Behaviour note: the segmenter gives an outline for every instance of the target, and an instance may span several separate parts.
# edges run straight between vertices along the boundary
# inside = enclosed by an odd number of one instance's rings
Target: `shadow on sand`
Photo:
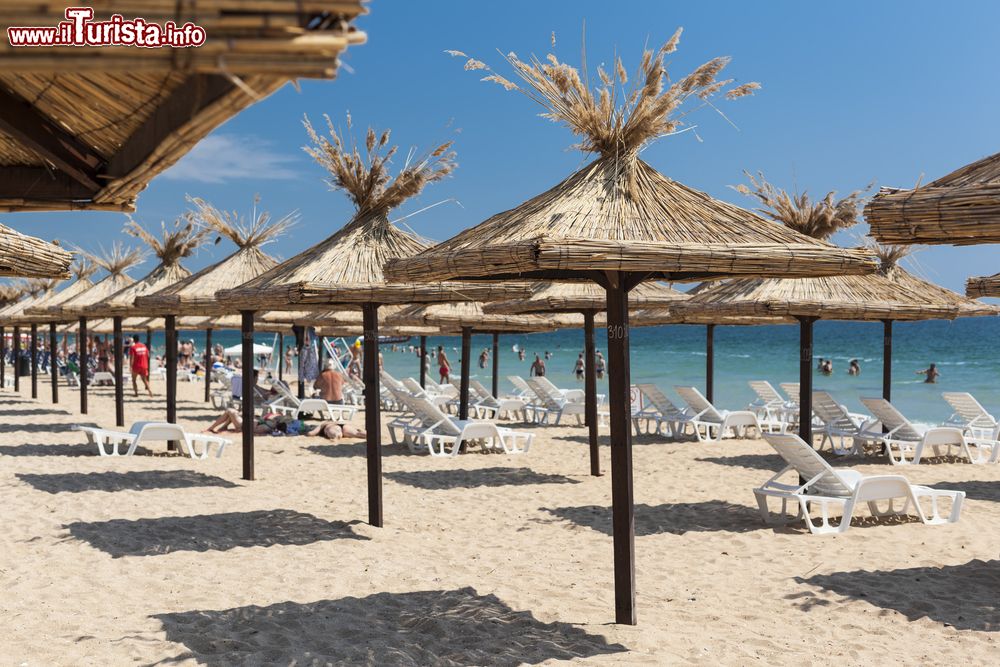
[[[979,500],[1000,501],[1000,481],[950,481],[937,483],[928,485],[932,488],[950,490],[964,491],[968,498]]]
[[[696,461],[716,464],[725,466],[740,467],[752,469],[776,472],[785,467],[785,462],[776,454],[742,454],[739,455],[695,458]]]
[[[472,587],[454,590],[401,593],[380,593],[362,598],[351,597],[307,603],[283,602],[264,607],[249,606],[223,610],[205,610],[159,614],[152,617],[161,622],[168,641],[183,644],[189,652],[165,662],[192,661],[211,666],[247,664],[303,664],[434,665],[439,666],[539,664],[543,662],[624,653],[628,649],[568,623],[545,623],[536,619],[530,611],[515,611],[494,595],[479,595]]]
[[[811,576],[807,578],[795,577],[798,583],[813,586],[846,597],[864,601],[874,606],[899,612],[910,621],[926,618],[960,630],[972,630],[986,632],[1000,632],[1000,605],[996,593],[1000,588],[1000,561],[973,560],[960,565],[937,567],[922,567],[880,571],[867,571],[861,570]],[[838,603],[813,596],[802,600],[800,594],[789,597],[799,598],[798,605],[807,611],[816,606],[828,606]]]
[[[366,540],[370,538],[354,533],[350,524],[343,522],[329,522],[314,516],[289,510],[273,510],[176,517],[152,518],[133,520],[114,520],[102,522],[78,522],[65,526],[73,538],[85,541],[114,557],[162,555],[177,551],[222,551],[240,547],[264,547],[276,545],[304,545],[322,541],[345,539]]]
[[[749,507],[715,500],[700,502],[654,505],[635,504],[635,536],[648,536],[662,534],[682,535],[688,532],[716,531],[741,533],[768,528],[761,520],[756,510]],[[610,507],[593,505],[542,509],[558,518],[601,532],[607,535],[612,536],[612,511]]]
[[[145,471],[42,474],[19,473],[15,477],[39,490],[54,494],[65,492],[74,493],[92,491],[116,492],[129,490],[140,491],[144,490],[207,487],[237,488],[238,485],[219,477],[198,472],[183,470],[153,470]]]
[[[532,485],[537,484],[565,483],[576,484],[581,481],[563,475],[538,473],[528,468],[512,467],[494,467],[482,469],[409,471],[389,472],[383,473],[384,477],[393,481],[424,489],[436,490],[443,489]]]
[[[32,443],[17,445],[0,445],[0,456],[67,456],[71,457],[88,456],[99,456],[95,445],[85,444],[42,444]]]
[[[343,442],[336,444],[311,445],[304,448],[314,453],[334,458],[364,457],[367,455],[366,444],[363,442]],[[403,446],[396,446],[384,445],[381,449],[381,457],[405,455],[414,456]]]

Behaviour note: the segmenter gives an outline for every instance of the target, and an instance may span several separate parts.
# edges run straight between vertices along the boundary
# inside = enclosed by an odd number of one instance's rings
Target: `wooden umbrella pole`
[[[14,386],[15,392],[20,392],[20,354],[21,350],[20,331],[20,326],[14,326],[13,331],[13,356],[14,378]]]
[[[113,323],[114,348],[115,400],[116,425],[123,428],[125,424],[124,413],[124,401],[123,344],[122,316],[113,316]]]
[[[305,389],[303,367],[304,328],[300,326],[293,326],[293,330],[295,334],[298,354],[297,359],[298,363],[297,376],[297,397],[301,400],[305,398]]]
[[[0,325],[0,388],[6,389],[6,327]]]
[[[168,423],[176,423],[177,360],[177,340],[176,315],[166,315],[165,320],[165,338],[166,390],[166,411]],[[168,445],[168,450],[174,450],[176,446],[172,441]]]
[[[425,388],[426,378],[426,358],[427,348],[426,344],[427,338],[425,335],[420,335],[420,365],[419,376],[421,388]]]
[[[51,380],[52,400],[53,404],[57,404],[59,400],[58,395],[58,375],[59,375],[56,351],[57,347],[57,324],[52,321],[49,325],[50,370],[51,372]]]
[[[279,381],[283,381],[284,355],[284,334],[279,334],[279,343],[278,366],[278,377]]]
[[[608,365],[611,457],[613,537],[614,549],[615,614],[617,623],[633,625],[637,624],[635,590],[634,523],[631,428],[630,419],[631,392],[630,387],[628,293],[626,282],[628,273],[608,274],[607,303]]]
[[[378,304],[366,302],[363,306],[363,379],[365,387],[365,414],[369,523],[373,526],[382,527],[383,523],[380,400],[379,370],[378,357],[379,353]]]
[[[597,403],[596,366],[596,356],[594,336],[594,326],[595,312],[591,310],[583,311],[585,344],[585,423],[588,428],[588,432],[590,463],[590,472],[592,476],[601,476],[600,458],[599,453]]]
[[[883,338],[883,388],[882,392],[883,398],[887,401],[891,401],[892,367],[892,349],[893,327],[893,320],[883,320],[884,335]]]
[[[471,341],[471,327],[462,327],[461,368],[459,420],[468,420],[469,404],[469,384]]]
[[[800,386],[799,409],[799,434],[802,440],[811,447],[813,443],[812,432],[812,417],[813,353],[813,325],[816,319],[815,317],[799,317],[800,327]]]
[[[211,384],[212,362],[212,335],[213,329],[210,327],[206,329],[205,369],[204,382],[204,401],[208,403],[211,399]]]
[[[715,324],[709,323],[706,328],[706,398],[710,403],[714,403],[714,336]]]
[[[77,339],[79,370],[80,374],[79,378],[80,390],[80,410],[81,414],[87,414],[88,410],[87,392],[88,382],[87,374],[89,361],[88,346],[87,317],[79,317],[79,329]]]
[[[499,333],[494,332],[492,339],[492,352],[493,356],[492,361],[492,393],[494,398],[499,398]]]
[[[243,480],[255,480],[254,457],[254,427],[256,422],[254,409],[256,385],[253,366],[254,360],[253,346],[254,342],[254,311],[241,311],[241,340],[242,396],[241,403]]]
[[[31,339],[29,348],[31,359],[30,358],[31,378],[31,397],[36,400],[38,396],[38,367],[37,324],[33,323],[30,326]]]

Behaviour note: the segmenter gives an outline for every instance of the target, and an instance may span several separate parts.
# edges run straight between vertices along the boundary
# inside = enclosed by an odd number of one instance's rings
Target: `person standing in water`
[[[489,350],[485,347],[479,356],[479,366],[481,369],[485,369],[489,360]]]
[[[601,352],[597,350],[596,354],[595,365],[595,371],[597,379],[603,379],[604,375],[606,371],[606,363],[604,358]]]
[[[530,367],[529,376],[540,377],[545,376],[546,369],[544,361],[540,357],[536,352],[534,360]]]
[[[937,371],[935,363],[931,363],[928,368],[917,372],[916,374],[926,376],[924,382],[927,383],[936,383],[940,373]]]
[[[581,352],[578,358],[575,363],[574,372],[575,376],[578,381],[582,381],[584,378],[585,367],[584,354]]]
[[[852,359],[849,366],[848,370],[848,374],[853,376],[860,375],[861,369],[859,363],[857,359]]]
[[[450,376],[451,366],[443,347],[439,345],[437,349],[437,359],[439,366],[440,383],[446,383],[450,382]]]

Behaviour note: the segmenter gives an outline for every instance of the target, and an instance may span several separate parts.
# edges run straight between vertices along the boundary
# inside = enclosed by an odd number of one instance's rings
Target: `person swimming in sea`
[[[860,365],[857,359],[851,359],[848,370],[848,374],[853,376],[854,375],[859,375],[861,371]]]
[[[916,374],[921,375],[926,375],[924,383],[936,383],[940,374],[936,367],[936,363],[931,363],[927,369],[917,371]]]

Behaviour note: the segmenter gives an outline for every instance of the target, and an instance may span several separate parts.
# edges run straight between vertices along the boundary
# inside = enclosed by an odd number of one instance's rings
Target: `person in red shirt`
[[[153,396],[149,382],[149,351],[145,344],[140,341],[140,337],[137,335],[133,337],[133,344],[130,348],[129,356],[133,388],[136,396],[138,396],[137,378],[141,378],[149,395]]]

